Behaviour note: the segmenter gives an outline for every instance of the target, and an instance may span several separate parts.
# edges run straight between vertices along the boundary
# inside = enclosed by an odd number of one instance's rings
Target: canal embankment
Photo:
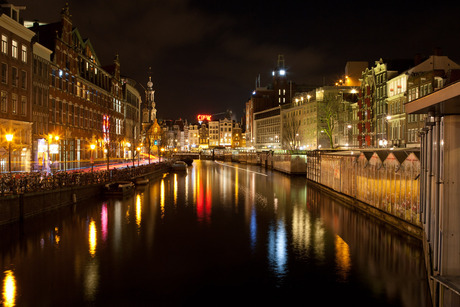
[[[374,217],[420,240],[424,237],[419,213],[420,199],[419,192],[420,162],[418,149],[386,150],[342,151],[323,151],[319,150],[289,153],[285,152],[267,151],[260,152],[254,151],[232,152],[232,161],[242,163],[258,165],[291,175],[305,175],[309,183],[314,185],[342,202],[347,204],[367,215]]]
[[[20,221],[36,215],[41,214],[67,206],[74,205],[89,199],[102,196],[103,192],[103,188],[106,183],[121,180],[133,180],[141,176],[149,178],[157,176],[169,171],[170,166],[167,162],[158,164],[143,165],[136,167],[121,168],[108,171],[100,171],[92,173],[67,173],[63,172],[50,176],[42,176],[39,174],[21,174],[9,178],[2,183],[2,194],[0,197],[0,224],[5,224]]]

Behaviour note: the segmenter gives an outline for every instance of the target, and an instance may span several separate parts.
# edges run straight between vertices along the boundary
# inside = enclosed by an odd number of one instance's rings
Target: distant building
[[[375,62],[375,66],[366,69],[362,72],[361,85],[359,90],[358,109],[358,131],[359,129],[358,141],[360,147],[375,147],[382,146],[382,142],[387,139],[386,130],[386,119],[388,115],[388,111],[386,102],[387,94],[387,80],[408,69],[413,65],[413,60],[385,60],[381,59]]]
[[[200,126],[199,124],[189,124],[188,131],[188,137],[187,142],[189,147],[187,149],[193,151],[198,150],[200,143],[200,136],[199,132]]]
[[[126,159],[134,159],[134,150],[141,141],[140,134],[141,134],[140,125],[140,108],[142,101],[141,93],[135,88],[136,82],[128,78],[123,78],[123,100],[125,101],[124,116],[124,124],[125,138],[123,144],[123,157]]]
[[[264,149],[279,148],[280,139],[279,141],[277,137],[278,135],[281,139],[282,132],[281,119],[281,106],[277,106],[277,107],[254,113],[254,136],[255,140],[253,144],[256,149]]]
[[[431,56],[406,72],[407,78],[407,99],[406,104],[419,98],[430,94],[442,88],[449,83],[459,80],[460,65],[456,63],[447,57],[440,55],[440,50],[435,50],[435,54]],[[407,117],[407,129],[402,129],[404,135],[398,134],[399,130],[397,126],[391,123],[391,138],[394,144],[405,143],[409,147],[419,147],[419,133],[425,124],[426,114],[409,114]]]

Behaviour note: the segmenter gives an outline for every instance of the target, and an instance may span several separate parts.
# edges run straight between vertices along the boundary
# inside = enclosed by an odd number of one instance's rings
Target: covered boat
[[[108,196],[124,196],[129,195],[133,192],[135,187],[133,182],[129,181],[117,181],[115,182],[106,184],[104,187],[104,194]]]

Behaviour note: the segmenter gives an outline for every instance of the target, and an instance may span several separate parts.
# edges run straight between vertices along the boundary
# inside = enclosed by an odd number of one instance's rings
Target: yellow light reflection
[[[141,222],[141,209],[142,211],[141,204],[141,199],[140,194],[137,194],[136,199],[136,223],[138,227],[139,228],[140,228]]]
[[[58,233],[58,227],[55,227],[55,234],[54,238],[56,246],[57,245],[59,245],[60,241],[60,237]]]
[[[335,243],[336,255],[336,261],[338,269],[338,274],[344,281],[347,277],[351,267],[351,263],[349,247],[348,245],[340,236],[336,235]]]
[[[177,193],[178,187],[177,178],[177,174],[174,174],[174,205],[177,205]]]
[[[9,270],[8,269],[5,273],[3,289],[3,306],[15,306],[16,292],[16,282],[13,271]]]
[[[91,221],[89,227],[89,251],[91,256],[94,257],[96,250],[97,240],[96,236],[97,234],[95,221]]]
[[[162,179],[160,187],[160,201],[161,219],[165,218],[164,217],[164,213],[165,199],[165,193],[164,180]]]
[[[235,205],[237,208],[238,204],[238,170],[236,170],[235,175]]]

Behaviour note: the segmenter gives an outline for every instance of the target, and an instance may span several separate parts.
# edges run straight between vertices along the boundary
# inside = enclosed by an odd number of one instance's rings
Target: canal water
[[[203,306],[280,305],[334,306],[340,304],[355,306],[430,306],[422,248],[419,242],[350,209],[310,186],[304,177],[292,177],[255,166],[207,161],[195,161],[186,173],[171,173],[152,179],[147,186],[137,189],[133,196],[123,199],[97,199],[27,220],[21,223],[0,227],[0,263],[2,271],[2,303],[6,306],[185,306],[196,304]]]

